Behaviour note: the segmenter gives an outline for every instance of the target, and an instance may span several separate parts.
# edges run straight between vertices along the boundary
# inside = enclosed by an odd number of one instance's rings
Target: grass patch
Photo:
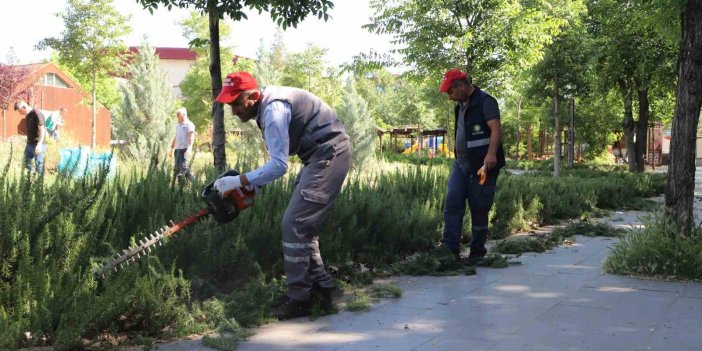
[[[472,275],[476,274],[475,267],[467,264],[460,260],[456,260],[452,253],[448,252],[444,255],[432,253],[418,253],[409,257],[404,261],[393,265],[393,269],[395,274],[418,275],[448,276],[459,275]]]
[[[615,228],[603,222],[595,222],[581,221],[572,223],[564,227],[561,227],[554,230],[552,236],[557,236],[567,238],[575,235],[579,235],[591,237],[619,237],[624,235],[627,231],[621,228]]]
[[[613,274],[647,276],[667,279],[702,280],[702,228],[697,226],[689,237],[681,237],[682,226],[669,216],[663,213],[659,213],[642,221],[646,229],[633,231],[617,243],[603,265],[605,271]]]
[[[363,290],[357,290],[353,295],[353,297],[349,298],[346,302],[345,309],[351,311],[357,312],[362,311],[366,311],[370,309],[373,301],[374,301],[373,297],[371,296]]]
[[[358,312],[361,311],[366,311],[370,309],[372,305],[372,303],[377,301],[381,298],[400,298],[403,293],[401,289],[394,284],[376,284],[364,287],[350,285],[342,282],[339,286],[343,286],[343,290],[348,297],[345,299],[344,306],[345,310]]]
[[[205,335],[202,340],[203,345],[220,350],[227,351],[234,351],[240,341],[244,340],[253,334],[253,333],[243,328],[233,319],[230,319],[221,325],[217,334],[209,335]]]
[[[544,252],[550,248],[547,244],[546,240],[535,238],[530,238],[523,239],[505,240],[497,243],[493,250],[498,253],[505,254],[520,254],[524,252],[535,252],[539,253]]]
[[[399,287],[394,284],[381,284],[379,285],[375,285],[371,286],[371,295],[375,298],[400,298],[404,292]]]
[[[512,262],[508,261],[507,257],[496,253],[490,253],[483,258],[478,264],[478,266],[494,268],[506,268],[510,265],[515,265],[522,264],[519,262]]]
[[[584,221],[572,223],[564,227],[556,228],[553,232],[535,237],[528,237],[524,239],[504,240],[497,243],[493,250],[496,253],[516,255],[526,252],[534,252],[539,253],[544,252],[564,243],[568,239],[576,235],[580,235],[592,237],[598,236],[601,237],[622,237],[627,231],[620,228],[615,228],[605,223],[599,222],[595,223]]]

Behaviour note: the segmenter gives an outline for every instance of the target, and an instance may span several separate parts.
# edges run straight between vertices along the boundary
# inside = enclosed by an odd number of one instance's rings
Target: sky
[[[390,36],[381,36],[371,33],[360,27],[368,22],[373,13],[368,4],[368,0],[333,0],[335,7],[330,13],[332,17],[326,22],[310,15],[295,28],[290,28],[283,32],[283,39],[288,50],[292,52],[301,52],[310,41],[317,46],[328,50],[326,57],[327,64],[336,65],[351,61],[353,56],[372,49],[381,53],[386,53],[393,48]],[[65,9],[66,0],[31,0],[11,1],[5,0],[0,18],[0,63],[8,63],[8,54],[12,51],[19,64],[40,62],[50,57],[50,50],[37,51],[34,46],[42,39],[48,37],[59,37],[63,29],[63,20],[55,15]],[[188,11],[175,8],[171,11],[160,9],[152,15],[134,0],[114,0],[117,10],[124,15],[131,15],[132,32],[125,40],[126,46],[139,46],[145,34],[150,43],[154,47],[187,47],[188,41],[182,35],[182,30],[177,23],[187,16]],[[254,58],[262,38],[267,44],[272,41],[277,30],[276,26],[267,13],[258,14],[254,12],[248,14],[249,19],[241,22],[232,23],[232,34],[230,40],[222,42],[226,46],[233,46],[235,54],[246,57]]]

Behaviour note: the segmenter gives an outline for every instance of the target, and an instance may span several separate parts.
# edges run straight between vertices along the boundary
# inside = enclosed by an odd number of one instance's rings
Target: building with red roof
[[[92,138],[92,118],[91,93],[87,92],[74,80],[54,64],[46,63],[13,66],[19,69],[26,69],[29,73],[23,84],[19,84],[17,91],[27,91],[27,101],[34,109],[54,111],[64,107],[68,110],[63,117],[64,125],[61,130],[62,138],[68,137],[82,145],[90,146]],[[17,136],[26,135],[25,118],[13,109],[12,102],[2,113],[2,127],[0,134],[3,140]],[[98,103],[97,107],[96,128],[96,145],[100,147],[109,147],[111,138],[111,112]]]

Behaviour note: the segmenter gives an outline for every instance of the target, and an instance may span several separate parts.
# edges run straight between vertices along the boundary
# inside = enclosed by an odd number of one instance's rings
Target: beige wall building
[[[182,94],[180,89],[180,85],[189,70],[197,58],[197,53],[189,48],[180,48],[156,47],[155,52],[159,58],[161,68],[166,71],[168,78],[176,96],[181,98]],[[130,51],[134,53],[138,52],[139,47],[129,47]]]

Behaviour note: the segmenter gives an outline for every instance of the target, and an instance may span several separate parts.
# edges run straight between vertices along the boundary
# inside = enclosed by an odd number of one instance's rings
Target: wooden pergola
[[[436,138],[441,137],[443,138],[443,142],[446,143],[447,141],[446,137],[447,133],[448,132],[444,129],[436,129],[432,130],[423,130],[420,136],[420,141],[419,145],[420,145],[419,149],[421,150],[421,145],[423,145],[423,143],[424,137],[428,138],[432,138],[432,137]],[[434,147],[438,149],[438,144]]]
[[[418,151],[421,151],[424,142],[424,138],[438,137],[440,136],[445,138],[448,132],[444,129],[422,130],[417,126],[407,126],[402,128],[394,128],[387,130],[383,130],[379,128],[376,128],[376,134],[378,135],[380,143],[380,151],[383,152],[383,135],[388,134],[390,135],[391,144],[394,145],[399,137],[414,139],[416,138],[418,145]]]
[[[402,128],[395,128],[387,130],[383,130],[379,128],[376,130],[379,137],[380,145],[380,151],[383,152],[382,145],[383,145],[382,140],[384,134],[389,134],[390,136],[391,144],[394,145],[398,137],[409,138],[411,139],[420,132],[420,128],[413,126],[409,126]]]

